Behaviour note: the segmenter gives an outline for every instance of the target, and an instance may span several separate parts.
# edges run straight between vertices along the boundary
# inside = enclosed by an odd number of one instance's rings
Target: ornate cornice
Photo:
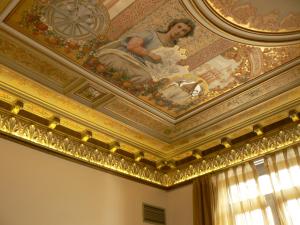
[[[262,137],[258,137],[248,142],[246,142],[239,146],[224,150],[223,152],[201,159],[194,163],[176,170],[178,171],[171,171],[169,175],[172,181],[172,185],[175,185],[211,172],[213,172],[231,167],[256,158],[261,157],[265,155],[296,144],[300,142],[300,124],[294,124],[294,125],[281,130],[278,130]]]
[[[238,164],[273,152],[300,142],[300,125],[295,123],[281,130],[277,130],[262,137],[258,137],[237,147],[225,150],[221,153],[200,159],[176,169],[171,170],[166,173],[152,166],[144,164],[118,154],[92,143],[87,142],[82,139],[76,138],[64,133],[40,124],[32,120],[22,117],[12,110],[12,112],[0,110],[0,132],[15,138],[46,149],[51,152],[54,152],[75,159],[79,161],[127,176],[164,188],[171,188],[174,186],[205,174],[227,168]]]
[[[42,125],[17,115],[3,111],[0,111],[0,132],[10,136],[30,143],[49,150],[87,163],[93,165],[129,176],[161,186],[168,186],[165,174],[157,170],[153,167],[136,162],[127,158],[126,159],[120,155],[111,153],[110,151],[94,144],[82,141],[71,136]]]

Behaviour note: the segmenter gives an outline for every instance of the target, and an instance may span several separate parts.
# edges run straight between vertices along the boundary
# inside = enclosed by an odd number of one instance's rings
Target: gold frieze
[[[169,188],[175,185],[185,182],[201,175],[229,167],[264,155],[298,143],[300,142],[300,124],[293,123],[284,129],[269,133],[269,134],[244,143],[241,145],[207,157],[195,157],[199,159],[189,163],[177,168],[174,161],[166,161],[165,165],[172,169],[164,172],[153,166],[139,162],[143,158],[143,153],[136,154],[135,159],[131,159],[115,153],[111,150],[119,147],[115,144],[108,149],[104,148],[71,136],[42,125],[36,122],[14,114],[8,111],[0,110],[0,132],[10,136],[30,143],[46,149],[80,161],[124,175],[132,177],[141,181],[157,185],[162,188]],[[89,132],[86,132],[85,136],[88,136]]]

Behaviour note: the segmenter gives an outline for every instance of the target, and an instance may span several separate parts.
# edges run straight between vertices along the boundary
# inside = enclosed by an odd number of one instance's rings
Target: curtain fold
[[[213,225],[213,212],[214,204],[213,189],[211,181],[211,177],[210,175],[206,175],[196,179],[193,184],[193,195],[194,225]]]
[[[266,199],[264,198],[259,184],[258,177],[253,164],[248,162],[244,164],[219,173],[212,177],[215,191],[216,189],[215,201],[217,202],[214,215],[214,224],[217,225],[270,225],[274,224],[270,209],[267,204]]]
[[[194,225],[300,225],[300,145],[288,148],[267,156],[255,162],[245,162],[244,164],[210,175],[206,175],[195,180],[193,185],[194,203]]]

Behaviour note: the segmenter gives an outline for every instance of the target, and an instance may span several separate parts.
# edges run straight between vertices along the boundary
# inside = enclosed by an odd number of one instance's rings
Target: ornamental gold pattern
[[[300,124],[295,123],[283,130],[273,132],[263,137],[257,137],[257,139],[250,141],[237,147],[226,150],[218,154],[198,159],[191,163],[165,173],[149,165],[144,164],[111,152],[107,149],[102,148],[91,143],[85,142],[57,131],[15,114],[0,110],[0,132],[10,136],[30,143],[49,150],[104,169],[112,171],[138,179],[142,181],[157,185],[162,188],[167,188],[187,181],[205,174],[227,168],[281,149],[296,144],[300,142]]]
[[[140,179],[147,182],[162,186],[168,186],[167,176],[163,173],[150,166],[144,165],[133,160],[126,159],[120,155],[111,153],[107,150],[86,142],[83,142],[78,139],[69,136],[33,122],[19,116],[0,111],[0,132],[25,141],[48,149],[49,150],[87,163],[93,165],[109,170]]]
[[[243,162],[251,160],[279,150],[298,143],[300,142],[300,124],[296,125],[295,125],[286,129],[274,132],[264,137],[253,140],[240,146],[206,158],[201,159],[194,163],[182,168],[175,171],[172,171],[169,175],[173,181],[172,185],[178,184],[202,175],[237,165]]]

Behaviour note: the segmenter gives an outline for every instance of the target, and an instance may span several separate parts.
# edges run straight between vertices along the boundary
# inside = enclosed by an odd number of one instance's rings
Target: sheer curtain
[[[214,207],[213,220],[213,224],[218,225],[300,225],[300,158],[299,156],[300,146],[295,146],[265,157],[266,158],[253,162],[248,162],[238,166],[212,175],[211,180],[214,189],[211,201],[213,202]]]
[[[214,197],[216,202],[216,207],[214,215],[214,225],[270,225],[274,224],[271,210],[267,203],[259,184],[258,176],[257,176],[254,165],[250,163],[246,163],[239,166],[217,174],[211,178],[217,193]]]
[[[275,205],[278,212],[278,216],[281,224],[292,225],[300,225],[300,158],[299,156],[300,146],[296,146],[283,151],[278,153],[274,155],[266,157],[266,167],[270,178],[275,200]]]

